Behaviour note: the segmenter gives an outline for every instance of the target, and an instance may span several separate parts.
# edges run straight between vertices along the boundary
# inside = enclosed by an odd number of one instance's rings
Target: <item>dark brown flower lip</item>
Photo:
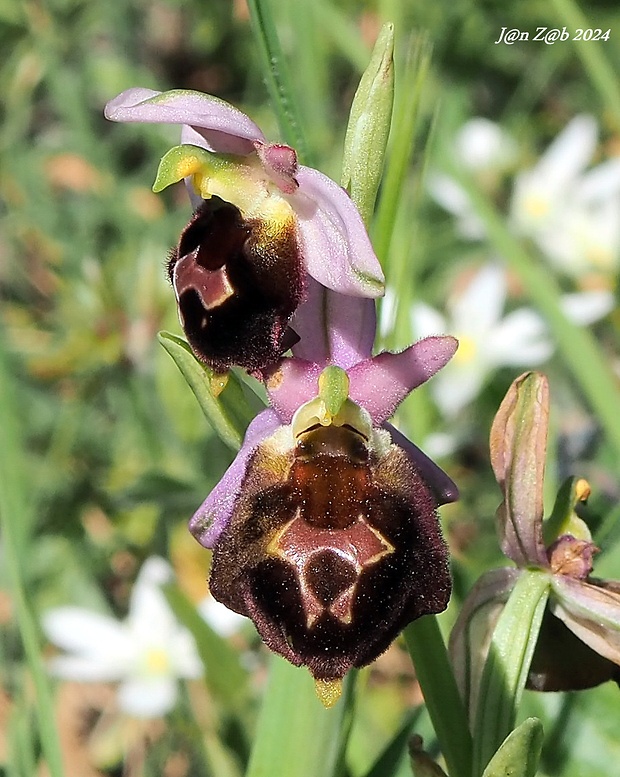
[[[215,545],[210,585],[213,595],[226,605],[252,618],[266,645],[293,663],[306,666],[317,680],[332,681],[343,677],[350,668],[368,664],[384,651],[407,623],[424,614],[440,612],[447,606],[451,585],[446,547],[438,525],[435,499],[402,450],[392,443],[384,431],[380,451],[351,427],[326,425],[302,433],[316,451],[310,456],[293,438],[287,451],[263,443],[250,460],[231,520]]]
[[[277,361],[296,340],[288,325],[293,314],[303,299],[304,287],[304,273],[293,222],[286,228],[278,230],[276,242],[266,225],[257,220],[245,220],[237,208],[215,197],[201,205],[183,231],[178,246],[170,255],[168,273],[175,290],[181,323],[191,347],[198,359],[217,371],[223,372],[235,365],[256,372]]]

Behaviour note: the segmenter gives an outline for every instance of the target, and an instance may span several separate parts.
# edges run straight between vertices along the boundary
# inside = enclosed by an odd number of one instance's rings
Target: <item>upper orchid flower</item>
[[[178,299],[181,321],[196,356],[218,371],[236,364],[257,372],[278,359],[305,331],[290,332],[288,326],[295,311],[307,295],[309,276],[328,288],[345,295],[373,298],[383,294],[383,274],[358,211],[345,191],[321,172],[298,164],[294,148],[267,142],[259,128],[246,115],[218,98],[183,89],[163,93],[137,87],[124,92],[106,105],[105,117],[115,121],[176,123],[183,125],[181,143],[163,157],[154,187],[156,191],[185,178],[196,211],[171,258],[169,272]]]
[[[591,578],[593,555],[596,551],[587,526],[574,512],[575,504],[588,498],[589,486],[585,481],[570,479],[560,491],[552,515],[543,521],[543,484],[548,426],[549,396],[547,379],[539,373],[526,373],[513,383],[500,407],[491,431],[491,463],[505,499],[496,512],[501,549],[517,566],[491,570],[479,580],[467,599],[452,632],[450,648],[456,672],[474,720],[477,687],[489,644],[489,638],[504,604],[522,576],[541,575],[548,592],[548,601],[529,670],[528,685],[535,690],[562,690],[587,688],[609,679],[620,681],[620,583]]]

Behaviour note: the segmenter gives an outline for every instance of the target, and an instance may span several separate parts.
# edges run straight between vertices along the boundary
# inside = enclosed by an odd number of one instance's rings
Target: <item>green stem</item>
[[[549,579],[546,573],[538,571],[524,571],[515,585],[496,625],[480,682],[474,730],[473,776],[480,775],[514,726],[520,702],[540,628],[549,592]]]
[[[465,709],[457,687],[456,682],[436,616],[424,616],[410,624],[404,631],[405,640],[415,666],[416,674],[421,687],[429,714],[451,777],[471,777],[472,751],[472,743]]]
[[[34,508],[26,496],[27,485],[20,465],[23,448],[16,419],[23,417],[23,412],[19,412],[12,385],[9,380],[10,370],[7,358],[0,346],[0,426],[3,438],[0,447],[0,518],[4,547],[4,563],[13,597],[16,617],[27,661],[32,677],[36,700],[36,712],[43,751],[51,777],[63,777],[63,771],[61,754],[55,723],[53,699],[41,655],[38,629],[27,599],[22,568],[26,550],[24,537],[20,527],[31,524],[29,518]]]
[[[312,164],[309,148],[302,131],[299,119],[300,114],[288,71],[278,37],[269,0],[248,0],[248,4],[254,37],[258,45],[265,79],[271,100],[276,113],[284,141],[296,149],[299,159],[306,164]]]
[[[605,55],[603,48],[603,42],[594,40],[582,41],[574,41],[575,50],[581,61],[594,87],[598,92],[603,102],[615,119],[616,123],[620,126],[620,89],[617,75]],[[594,26],[590,23],[574,0],[553,0],[556,9],[563,22],[571,32],[572,39],[577,29],[585,30]],[[612,35],[618,34],[616,30],[611,30]]]
[[[620,416],[618,409],[620,398],[617,382],[609,364],[601,352],[594,337],[588,329],[578,326],[568,319],[560,307],[561,289],[548,268],[534,259],[511,232],[492,203],[461,171],[455,168],[451,171],[465,189],[477,213],[484,222],[489,240],[497,251],[520,278],[526,293],[545,318],[562,356],[615,450],[620,456]]]
[[[259,718],[253,750],[245,777],[315,777],[319,774],[323,777],[333,777],[340,769],[353,698],[350,685],[354,678],[350,676],[346,678],[343,698],[331,709],[325,709],[316,696],[313,679],[307,670],[293,666],[274,654],[272,658],[268,684]]]

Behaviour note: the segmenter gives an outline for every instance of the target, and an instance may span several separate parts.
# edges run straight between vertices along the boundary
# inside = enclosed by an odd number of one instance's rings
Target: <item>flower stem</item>
[[[404,632],[405,640],[415,666],[416,674],[421,687],[429,714],[451,777],[471,777],[472,751],[472,743],[465,709],[458,690],[443,638],[436,617],[429,615],[418,619],[407,626]]]
[[[515,585],[495,627],[489,652],[481,677],[474,727],[474,738],[473,775],[481,774],[504,740],[513,729],[548,597],[549,589],[549,579],[546,573],[538,571],[524,571]]]
[[[324,777],[334,777],[338,774],[347,733],[353,697],[351,685],[355,675],[346,678],[343,697],[333,709],[325,709],[315,694],[313,679],[307,670],[295,667],[278,656],[272,655],[268,684],[259,718],[254,745],[245,777],[316,777],[317,773]]]
[[[303,133],[299,119],[300,114],[292,87],[289,74],[278,37],[269,0],[248,0],[248,5],[254,37],[258,45],[265,79],[284,141],[296,149],[299,160],[306,164],[313,166],[309,148]]]

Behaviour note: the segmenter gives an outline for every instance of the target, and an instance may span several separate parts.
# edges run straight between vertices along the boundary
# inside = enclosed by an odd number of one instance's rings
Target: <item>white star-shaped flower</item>
[[[84,682],[119,682],[118,701],[120,708],[129,715],[139,718],[159,717],[173,708],[177,697],[179,679],[196,679],[202,676],[203,670],[192,634],[178,623],[165,598],[160,586],[172,579],[172,569],[164,559],[152,556],[143,565],[133,588],[127,617],[123,621],[82,608],[69,606],[48,610],[43,616],[42,626],[49,640],[67,653],[51,658],[49,672],[60,678]]]
[[[415,335],[421,337],[440,332],[454,335],[459,341],[459,348],[451,361],[434,378],[429,385],[438,406],[445,416],[453,417],[476,397],[492,372],[502,366],[535,366],[545,361],[553,354],[554,346],[542,316],[527,307],[517,309],[503,316],[507,290],[506,273],[498,264],[488,264],[480,270],[458,296],[452,298],[447,305],[447,317],[425,303],[416,303],[412,309],[412,323]],[[604,291],[565,295],[562,300],[564,311],[574,321],[583,325],[591,323],[606,314],[613,306],[613,296]]]

